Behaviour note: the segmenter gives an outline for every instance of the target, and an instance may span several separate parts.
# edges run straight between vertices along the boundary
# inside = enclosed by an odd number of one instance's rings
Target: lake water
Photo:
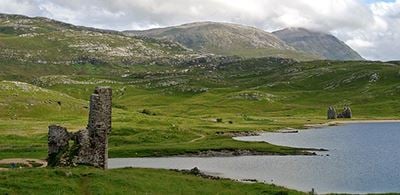
[[[304,191],[309,191],[313,188],[319,193],[337,192],[354,193],[367,193],[400,192],[400,123],[362,123],[358,124],[352,124],[300,131],[299,133],[266,133],[259,136],[241,137],[235,139],[246,141],[264,141],[279,145],[313,148],[324,148],[330,150],[326,152],[320,152],[318,156],[255,156],[199,158],[187,157],[153,158],[126,158],[109,160],[109,168],[130,167],[164,168],[171,169],[189,169],[196,167],[209,174],[236,179],[254,179],[268,183],[272,183],[283,186]]]

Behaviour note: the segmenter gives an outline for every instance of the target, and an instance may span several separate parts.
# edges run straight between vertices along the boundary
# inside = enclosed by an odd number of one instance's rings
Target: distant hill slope
[[[63,65],[88,63],[91,64],[122,64],[126,65],[153,62],[164,63],[179,62],[191,57],[195,54],[175,43],[148,38],[130,37],[116,31],[105,30],[76,26],[64,23],[46,18],[38,17],[33,18],[19,15],[0,14],[0,57],[1,61],[8,61],[25,63],[46,64],[63,64]]]
[[[237,55],[243,57],[264,57],[268,56],[285,57],[303,60],[306,59],[317,59],[318,56],[309,55],[305,53],[296,51],[293,47],[287,45],[281,40],[271,33],[252,27],[228,23],[206,22],[196,22],[177,26],[139,31],[124,31],[125,35],[136,36],[142,36],[177,42],[186,47],[200,52],[220,54],[223,55]]]
[[[334,36],[326,33],[312,31],[302,28],[287,28],[272,33],[289,45],[300,51],[317,55],[321,56],[326,59],[333,60],[364,60],[359,54],[343,42]]]

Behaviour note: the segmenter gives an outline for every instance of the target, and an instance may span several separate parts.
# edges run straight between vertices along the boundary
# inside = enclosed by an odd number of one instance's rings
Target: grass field
[[[299,192],[272,185],[267,185],[259,183],[250,184],[240,183],[225,179],[217,180],[212,180],[172,171],[152,169],[134,169],[128,168],[103,171],[98,169],[81,167],[82,168],[52,169],[25,169],[3,172],[0,175],[0,193],[3,194],[278,194],[306,194]]]

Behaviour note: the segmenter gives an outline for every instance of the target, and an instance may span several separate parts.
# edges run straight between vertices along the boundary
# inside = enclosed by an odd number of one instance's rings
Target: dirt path
[[[194,133],[199,136],[199,137],[189,141],[188,143],[192,143],[200,140],[205,138],[206,136],[206,135],[198,133]]]
[[[18,164],[22,164],[30,168],[32,167],[41,168],[46,167],[47,165],[47,161],[38,159],[28,159],[18,158],[14,158],[12,159],[4,159],[0,160],[0,165],[3,164],[4,164],[8,165],[13,163]],[[8,168],[0,168],[0,171],[10,170]]]

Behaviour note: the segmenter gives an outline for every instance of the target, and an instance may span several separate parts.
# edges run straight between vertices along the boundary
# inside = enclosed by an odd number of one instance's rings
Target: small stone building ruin
[[[329,106],[331,107],[328,107],[327,115],[327,119],[336,119],[337,115],[336,117],[336,111],[334,107],[333,106]]]
[[[352,112],[350,107],[346,105],[343,110],[342,113],[338,113],[337,118],[352,118]]]
[[[112,89],[109,87],[97,87],[90,98],[90,107],[88,123],[86,128],[73,133],[67,131],[67,129],[58,125],[50,125],[48,135],[48,166],[74,166],[80,164],[91,165],[96,167],[107,168],[108,152],[108,136],[111,131],[112,95]]]
[[[337,113],[334,107],[332,106],[328,107],[327,115],[327,119],[345,118],[352,118],[352,112],[350,107],[346,105],[341,113]]]

